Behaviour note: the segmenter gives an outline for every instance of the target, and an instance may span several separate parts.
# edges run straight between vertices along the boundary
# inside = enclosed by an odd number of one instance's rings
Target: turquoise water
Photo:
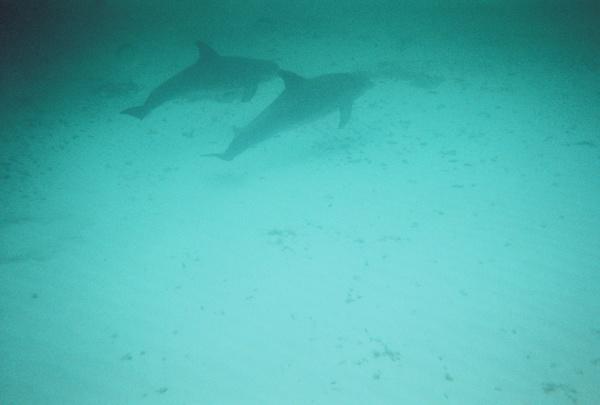
[[[0,404],[600,404],[600,23],[600,7],[593,2],[299,1],[5,1],[0,1],[0,395]],[[277,133],[228,162],[199,156],[224,150],[235,135],[233,128],[243,128],[285,90],[280,77],[262,81],[249,103],[228,91],[214,99],[190,94],[165,102],[142,120],[119,113],[142,102],[162,82],[199,59],[195,41],[202,40],[223,55],[265,59],[307,78],[335,72],[365,72],[374,85],[354,100],[349,123],[339,130],[337,110]],[[317,106],[325,100],[315,96],[305,101]]]

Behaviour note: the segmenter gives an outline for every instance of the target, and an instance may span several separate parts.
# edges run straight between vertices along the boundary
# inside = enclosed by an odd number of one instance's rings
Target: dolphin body
[[[364,75],[360,73],[341,73],[327,74],[311,78],[304,78],[292,72],[280,70],[279,75],[284,81],[285,89],[279,96],[245,127],[235,130],[235,137],[224,152],[201,155],[216,157],[229,162],[249,148],[284,131],[292,129],[325,116],[337,110],[340,111],[339,129],[344,127],[350,119],[353,102],[372,86],[372,82]]]
[[[167,80],[153,90],[142,105],[124,110],[120,113],[142,119],[159,106],[168,101],[196,94],[206,97],[223,98],[229,94],[241,91],[243,102],[249,101],[255,94],[259,83],[275,77],[278,70],[277,64],[266,60],[229,56],[222,56],[200,40],[197,44],[199,55],[198,61]]]

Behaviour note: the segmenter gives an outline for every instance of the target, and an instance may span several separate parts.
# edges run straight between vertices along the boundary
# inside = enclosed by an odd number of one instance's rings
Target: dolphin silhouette
[[[204,97],[222,98],[233,92],[241,91],[243,101],[249,101],[255,94],[259,83],[275,77],[278,70],[277,64],[271,61],[233,56],[222,56],[203,42],[197,41],[199,56],[198,61],[170,78],[151,91],[144,104],[123,110],[121,113],[142,119],[159,106],[168,101],[191,95],[196,93]]]
[[[216,157],[229,162],[249,148],[284,131],[289,130],[318,119],[338,110],[340,111],[339,129],[344,127],[350,119],[353,102],[372,86],[372,82],[362,73],[339,73],[327,74],[311,78],[304,78],[292,72],[280,70],[279,75],[284,81],[285,89],[279,96],[246,126],[235,130],[235,136],[225,151],[221,153],[204,154],[200,156]]]

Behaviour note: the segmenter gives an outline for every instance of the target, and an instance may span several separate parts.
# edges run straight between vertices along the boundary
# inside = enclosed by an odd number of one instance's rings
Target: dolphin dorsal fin
[[[286,89],[295,88],[301,85],[306,79],[295,73],[289,71],[281,70],[278,73],[281,78],[283,79]]]
[[[219,56],[217,52],[205,43],[201,41],[197,41],[196,44],[199,54],[199,58],[203,60],[210,58],[218,57]]]

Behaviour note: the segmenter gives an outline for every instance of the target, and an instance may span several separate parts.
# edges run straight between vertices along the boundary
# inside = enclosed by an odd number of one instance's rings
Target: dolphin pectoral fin
[[[253,98],[257,91],[257,84],[253,84],[244,88],[243,91],[241,101],[244,102],[248,102]]]
[[[135,107],[129,108],[122,111],[121,110],[121,114],[129,115],[139,119],[141,120],[149,113],[148,109],[144,106],[137,106]]]
[[[343,105],[340,108],[340,116],[338,128],[342,128],[347,124],[350,119],[352,110],[352,105],[353,104],[350,103]]]

